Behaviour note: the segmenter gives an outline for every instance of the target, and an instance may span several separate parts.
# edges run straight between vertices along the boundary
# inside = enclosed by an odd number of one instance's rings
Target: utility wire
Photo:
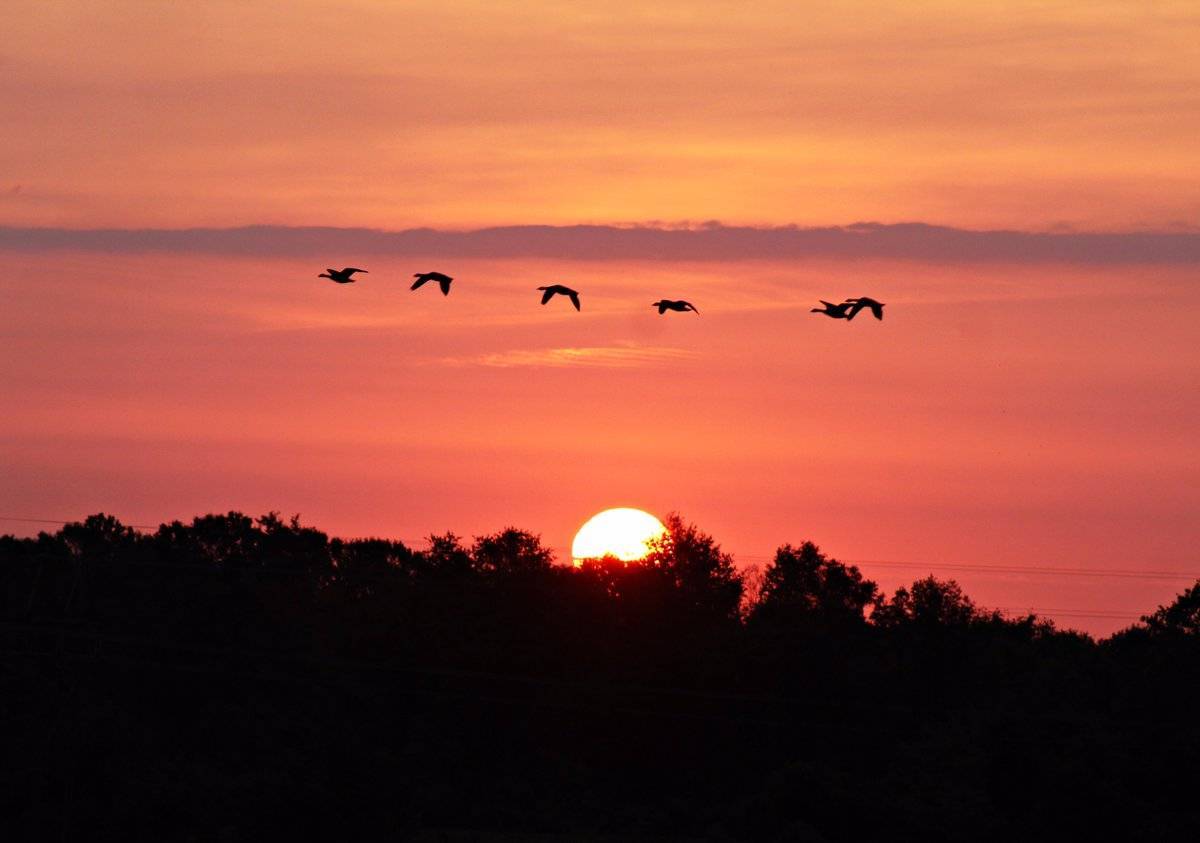
[[[61,519],[33,518],[9,516],[0,515],[0,521],[5,521],[48,524],[64,526],[69,524],[82,523],[84,519]],[[136,529],[157,530],[160,525],[126,524],[122,522],[122,526],[131,527]]]
[[[1129,612],[1117,610],[1061,609],[1051,608],[1025,607],[1021,608],[999,607],[995,609],[1005,615],[1013,615],[1022,616],[1031,614],[1041,616],[1075,617],[1084,618],[1122,620],[1136,620],[1142,616],[1143,612]]]
[[[1200,572],[1154,570],[1146,571],[1127,569],[1091,568],[1056,566],[1038,566],[1003,563],[966,563],[912,562],[888,560],[840,560],[846,564],[861,567],[889,567],[905,569],[922,569],[972,572],[1030,574],[1060,576],[1109,577],[1145,579],[1178,579],[1195,580],[1200,579]],[[759,562],[771,562],[775,557],[756,555],[737,555],[738,559]]]
[[[969,572],[1008,573],[1030,574],[1058,576],[1109,577],[1145,579],[1200,579],[1200,573],[1181,571],[1140,571],[1125,569],[1083,568],[1017,565],[1002,563],[996,564],[974,563],[925,563],[870,560],[850,562],[857,566],[889,567],[913,569],[922,568]]]

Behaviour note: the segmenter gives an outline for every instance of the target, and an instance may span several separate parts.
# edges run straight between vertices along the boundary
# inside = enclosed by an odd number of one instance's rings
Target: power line
[[[996,610],[1006,615],[1026,615],[1031,614],[1041,616],[1076,617],[1085,618],[1122,620],[1135,620],[1141,617],[1143,613],[1139,612],[1113,610],[1067,609],[1028,607],[1019,608],[1003,607],[997,607]]]
[[[37,518],[17,517],[0,515],[0,521],[5,521],[48,524],[64,526],[71,524],[83,523],[81,519],[57,519]],[[123,526],[130,527],[137,529],[153,530],[157,530],[160,525],[126,524],[122,523]]]
[[[1146,571],[1127,569],[1091,568],[1056,566],[1036,566],[1005,563],[965,563],[913,562],[889,560],[843,560],[845,564],[860,567],[887,567],[914,570],[943,570],[968,572],[1027,574],[1057,576],[1109,577],[1144,579],[1176,579],[1195,580],[1200,579],[1200,572],[1154,570]],[[775,557],[758,555],[737,555],[739,559],[758,562],[763,561],[772,561]]]
[[[1053,566],[1033,566],[1002,563],[996,564],[974,563],[923,563],[871,560],[863,560],[850,563],[859,566],[889,567],[913,569],[927,568],[931,569],[972,572],[1032,574],[1038,575],[1061,576],[1108,577],[1143,579],[1184,579],[1191,580],[1200,579],[1200,573],[1181,571],[1141,571],[1125,569],[1090,568],[1080,568]]]

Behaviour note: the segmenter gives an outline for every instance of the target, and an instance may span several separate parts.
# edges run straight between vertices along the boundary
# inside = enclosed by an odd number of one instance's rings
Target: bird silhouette
[[[545,305],[554,295],[559,294],[566,296],[569,298],[577,311],[581,309],[578,292],[563,285],[555,284],[556,285],[544,286],[536,289],[544,291],[541,300],[541,304]]]
[[[699,314],[698,309],[689,302],[682,300],[668,300],[664,299],[651,304],[652,307],[657,307],[660,315],[664,314],[666,310],[681,312],[691,311]]]
[[[848,320],[852,320],[862,308],[869,308],[877,320],[883,320],[883,310],[884,304],[868,297],[847,298],[843,305],[853,305],[846,317]]]
[[[848,319],[847,310],[852,306],[848,303],[836,304],[823,300],[818,300],[825,306],[823,309],[815,308],[809,312],[823,314],[832,318],[843,319]]]
[[[414,274],[415,281],[409,289],[416,290],[428,281],[434,281],[439,284],[443,295],[448,295],[453,278],[442,273],[434,271],[430,272]]]
[[[367,270],[352,267],[348,267],[341,270],[337,270],[329,267],[326,272],[316,276],[328,278],[333,281],[340,284],[352,283],[356,280],[351,277],[354,273],[367,273]]]

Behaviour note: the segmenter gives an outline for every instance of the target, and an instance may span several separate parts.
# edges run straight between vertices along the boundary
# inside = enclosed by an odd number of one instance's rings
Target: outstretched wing
[[[438,281],[443,295],[448,295],[450,288],[451,279],[444,276],[438,279]]]
[[[873,303],[870,307],[873,314],[877,320],[882,320],[883,316],[882,305],[878,303]]]
[[[581,308],[578,292],[572,291],[567,294],[578,312]]]
[[[695,306],[689,302],[684,301],[683,304],[689,309],[699,315],[699,310]]]
[[[857,313],[866,306],[856,301],[855,302],[846,315],[846,320],[853,320]]]
[[[367,271],[359,268],[347,267],[342,270],[342,274],[349,276],[355,273],[367,273]]]
[[[420,275],[422,276],[417,276],[417,278],[411,286],[409,290],[415,290],[422,286],[428,280],[428,276]]]
[[[544,292],[541,299],[541,304],[544,305],[552,298],[555,293],[554,289],[547,288]]]

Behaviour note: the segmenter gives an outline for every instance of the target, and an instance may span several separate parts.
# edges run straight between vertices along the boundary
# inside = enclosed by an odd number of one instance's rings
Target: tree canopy
[[[1180,764],[1200,752],[1192,701],[1200,673],[1200,582],[1103,643],[1031,615],[1012,617],[978,606],[956,581],[925,577],[886,595],[856,567],[828,556],[811,541],[782,544],[759,578],[751,580],[713,537],[674,513],[645,560],[559,562],[537,534],[511,527],[469,538],[435,533],[419,549],[387,538],[336,539],[296,518],[228,512],[172,522],[143,533],[101,513],[32,538],[0,537],[1,739],[14,773],[0,772],[0,802],[17,839],[127,836],[130,829],[157,839],[255,839],[270,835],[454,840],[456,834],[611,832],[618,839],[998,840],[1032,836],[1187,838],[1200,819]]]

